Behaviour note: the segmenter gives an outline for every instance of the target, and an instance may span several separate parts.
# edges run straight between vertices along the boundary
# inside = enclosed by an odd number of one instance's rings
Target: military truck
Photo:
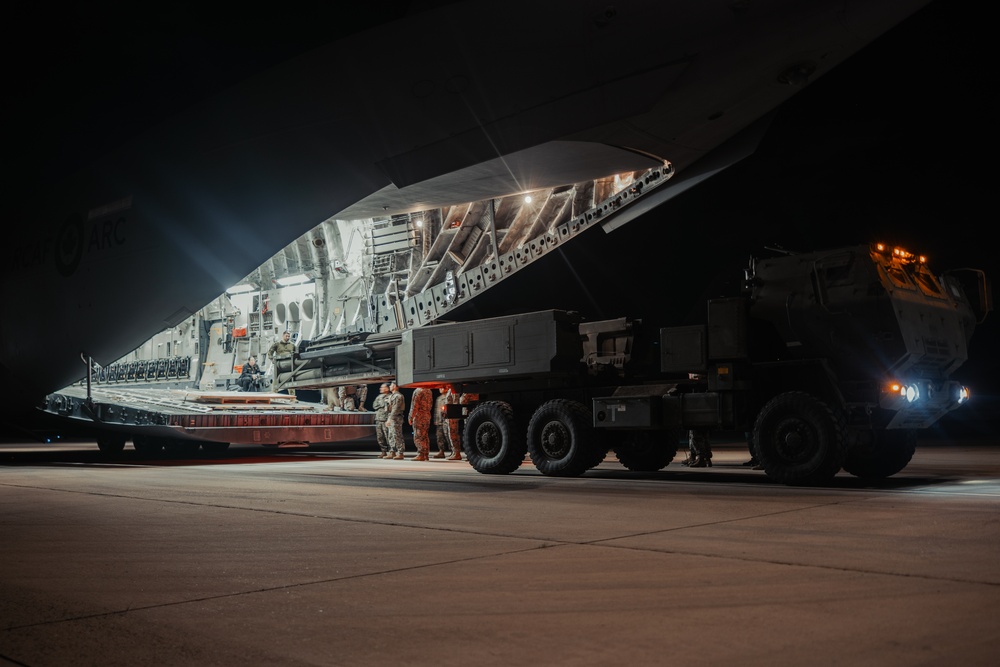
[[[527,455],[544,475],[577,476],[603,461],[610,450],[631,471],[657,471],[672,461],[684,434],[695,429],[744,433],[768,477],[788,485],[821,484],[843,470],[860,477],[884,478],[903,470],[914,454],[917,434],[969,400],[969,390],[950,377],[968,358],[968,344],[976,326],[992,308],[990,286],[983,271],[934,275],[923,258],[898,248],[875,244],[750,260],[738,295],[708,300],[703,324],[663,327],[626,317],[589,323],[574,312],[554,310],[407,329],[391,341],[394,357],[387,357],[385,339],[379,339],[381,373],[395,375],[402,387],[455,385],[480,397],[465,419],[463,445],[470,464],[480,473],[505,474],[517,470]],[[311,354],[334,363],[335,353],[314,349]],[[366,347],[357,339],[351,347],[354,354]],[[976,304],[966,296],[976,291]]]

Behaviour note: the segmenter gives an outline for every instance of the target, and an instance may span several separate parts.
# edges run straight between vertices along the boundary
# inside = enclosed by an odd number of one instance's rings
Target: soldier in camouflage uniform
[[[413,460],[420,461],[429,460],[429,430],[431,422],[434,401],[433,400],[432,390],[424,387],[418,387],[413,393],[409,416],[409,424],[413,427],[414,443],[417,450],[417,455]]]
[[[338,387],[338,395],[343,409],[349,411],[366,411],[364,406],[367,398],[367,385],[346,385]]]
[[[435,437],[438,451],[433,458],[445,458],[448,451],[456,452],[455,441],[452,439],[453,421],[445,418],[445,409],[448,404],[458,404],[458,398],[452,391],[450,386],[447,385],[441,389],[439,394],[435,400],[433,419],[435,430]]]
[[[404,460],[405,441],[402,426],[406,413],[405,398],[400,392],[397,384],[393,382],[389,386],[390,392],[387,405],[386,433],[393,460]]]
[[[471,408],[475,407],[479,400],[479,395],[474,393],[462,393],[459,397],[457,402],[462,406],[462,419],[451,420],[451,430],[452,440],[455,444],[454,453],[448,460],[462,460],[462,448],[461,431],[468,416]]]
[[[389,448],[388,440],[386,430],[386,421],[388,417],[389,387],[389,383],[384,383],[380,386],[379,395],[373,400],[373,407],[375,410],[375,417],[376,437],[380,452],[377,458],[392,458],[394,455]]]
[[[284,331],[280,340],[274,342],[268,350],[267,356],[271,364],[271,373],[275,381],[277,380],[277,374],[274,365],[276,358],[288,355],[294,356],[296,349],[295,343],[291,342],[291,333],[288,331]],[[295,389],[286,389],[281,391],[291,396],[295,396]]]

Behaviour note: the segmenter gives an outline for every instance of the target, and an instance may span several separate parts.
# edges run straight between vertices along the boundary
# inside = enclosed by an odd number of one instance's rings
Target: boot
[[[396,453],[395,455],[391,457],[387,457],[387,459],[390,458],[394,460],[404,460],[405,456],[401,453]]]
[[[456,460],[460,461],[462,460],[462,456],[461,451],[457,450],[453,452],[453,454],[446,460]]]
[[[444,459],[446,456],[444,452],[442,451],[438,451],[433,457],[433,458],[438,459]]]
[[[708,467],[712,467],[711,455],[704,456],[699,454],[692,463],[688,464],[689,467],[695,468]]]
[[[417,461],[428,461],[429,457],[424,453],[420,453],[412,460]]]

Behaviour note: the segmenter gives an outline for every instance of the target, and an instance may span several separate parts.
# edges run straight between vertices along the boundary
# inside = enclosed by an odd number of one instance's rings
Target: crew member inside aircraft
[[[275,367],[275,359],[280,356],[294,355],[296,348],[295,343],[291,342],[291,333],[286,330],[282,335],[281,340],[274,342],[268,350],[267,356],[270,362],[271,374],[277,380],[277,375]],[[294,389],[283,390],[283,393],[287,393],[293,397],[295,394]]]
[[[338,388],[338,396],[341,404],[341,408],[347,411],[367,411],[365,405],[367,397],[367,385],[343,385]]]
[[[241,373],[237,381],[242,391],[259,391],[260,387],[260,380],[263,375],[262,369],[257,365],[255,356],[251,355],[243,366]]]

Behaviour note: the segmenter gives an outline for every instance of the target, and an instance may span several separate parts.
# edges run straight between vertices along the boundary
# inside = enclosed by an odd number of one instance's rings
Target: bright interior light
[[[908,385],[904,388],[905,390],[905,396],[908,402],[912,403],[919,398],[919,391],[917,385]]]
[[[526,203],[530,203],[534,200],[533,199],[531,195],[526,195],[524,198],[524,202]]]
[[[253,291],[257,291],[257,286],[250,284],[238,284],[226,290],[226,293],[232,295],[245,293]]]
[[[970,397],[970,390],[964,386],[959,389],[958,403],[961,404],[967,401]]]
[[[311,278],[303,273],[276,279],[276,282],[282,287],[299,284],[311,280]]]

